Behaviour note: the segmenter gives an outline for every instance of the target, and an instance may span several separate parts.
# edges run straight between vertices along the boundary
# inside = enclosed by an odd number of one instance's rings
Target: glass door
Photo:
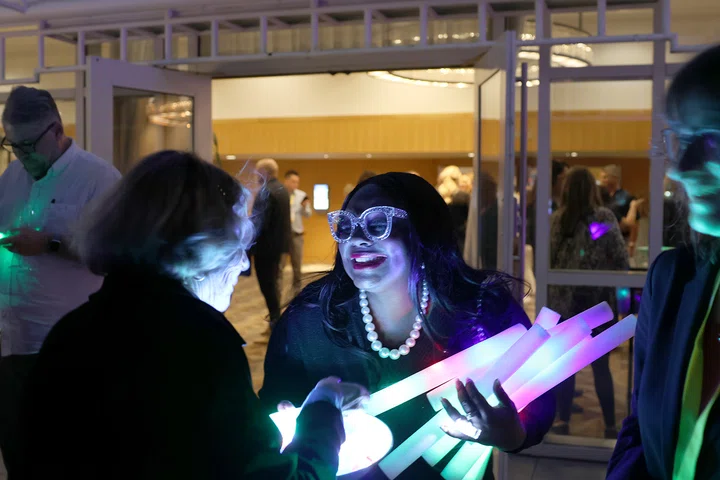
[[[124,174],[139,160],[150,153],[165,149],[186,150],[194,151],[209,162],[212,158],[211,78],[167,69],[136,65],[120,61],[90,56],[87,63],[87,105],[86,132],[88,150],[112,163]]]
[[[490,49],[475,66],[475,147],[473,155],[473,185],[465,248],[465,260],[474,267],[513,271],[513,246],[515,235],[515,209],[512,185],[515,173],[514,111],[515,95],[506,93],[515,91],[515,37],[513,32],[506,32],[498,40],[497,44]]]

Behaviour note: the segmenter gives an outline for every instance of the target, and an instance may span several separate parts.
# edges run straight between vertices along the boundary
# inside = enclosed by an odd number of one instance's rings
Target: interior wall
[[[220,153],[245,156],[269,154],[276,155],[343,153],[371,154],[382,153],[474,152],[475,122],[472,113],[452,114],[325,117],[315,117],[215,120],[213,126],[217,138]],[[612,112],[592,110],[584,111],[559,111],[552,111],[552,150],[564,152],[589,152],[609,154],[628,153],[644,157],[650,150],[649,140],[651,136],[651,111],[617,110]],[[481,127],[483,132],[482,155],[493,157],[499,153],[501,142],[499,121],[483,118]],[[537,112],[530,112],[528,119],[528,148],[530,152],[537,150]]]

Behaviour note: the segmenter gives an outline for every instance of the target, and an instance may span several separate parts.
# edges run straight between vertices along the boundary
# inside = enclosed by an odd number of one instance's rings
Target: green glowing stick
[[[445,435],[431,447],[423,453],[422,457],[430,466],[434,466],[442,460],[461,440],[447,435]]]
[[[489,447],[487,447],[482,453],[480,457],[465,476],[462,480],[475,480],[479,479],[484,478],[485,473],[489,465],[489,462],[492,457],[493,449]]]
[[[487,452],[491,452],[493,448],[478,443],[470,442],[466,442],[443,470],[441,474],[444,479],[449,480],[463,480],[476,463],[479,457],[485,456]],[[473,477],[477,479],[482,477]]]

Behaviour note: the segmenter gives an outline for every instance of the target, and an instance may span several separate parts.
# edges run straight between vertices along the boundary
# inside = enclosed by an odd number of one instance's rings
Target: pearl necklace
[[[420,333],[423,323],[423,317],[419,314],[416,316],[413,328],[403,345],[396,349],[391,350],[383,346],[379,340],[370,310],[366,290],[360,290],[359,294],[361,311],[367,334],[367,338],[371,343],[371,348],[378,353],[381,358],[388,358],[396,360],[403,356],[408,354],[411,348],[415,346],[416,340],[420,337]],[[424,315],[427,315],[429,302],[429,290],[426,280],[422,281],[422,293],[420,307]]]

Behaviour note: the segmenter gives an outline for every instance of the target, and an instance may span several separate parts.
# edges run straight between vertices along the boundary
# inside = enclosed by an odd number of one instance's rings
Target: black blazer
[[[321,401],[303,410],[294,443],[281,456],[279,452],[279,434],[253,392],[243,340],[222,314],[193,296],[176,280],[157,275],[141,273],[108,276],[99,292],[91,296],[90,301],[62,318],[47,337],[29,380],[21,428],[24,437],[21,474],[9,478],[74,480],[169,479],[334,479],[339,446],[344,439],[341,413],[332,405]]]
[[[269,180],[258,194],[253,207],[253,218],[256,229],[256,242],[251,253],[257,256],[266,257],[278,257],[290,251],[291,239],[290,204],[290,198],[287,190],[276,178]]]
[[[635,376],[630,415],[625,419],[608,470],[607,478],[612,480],[671,479],[674,463],[683,390],[693,345],[708,308],[718,264],[697,261],[691,250],[683,248],[666,252],[659,256],[649,270],[640,308],[635,338]],[[697,479],[720,479],[720,409],[716,404],[708,420],[703,448],[697,471]]]

